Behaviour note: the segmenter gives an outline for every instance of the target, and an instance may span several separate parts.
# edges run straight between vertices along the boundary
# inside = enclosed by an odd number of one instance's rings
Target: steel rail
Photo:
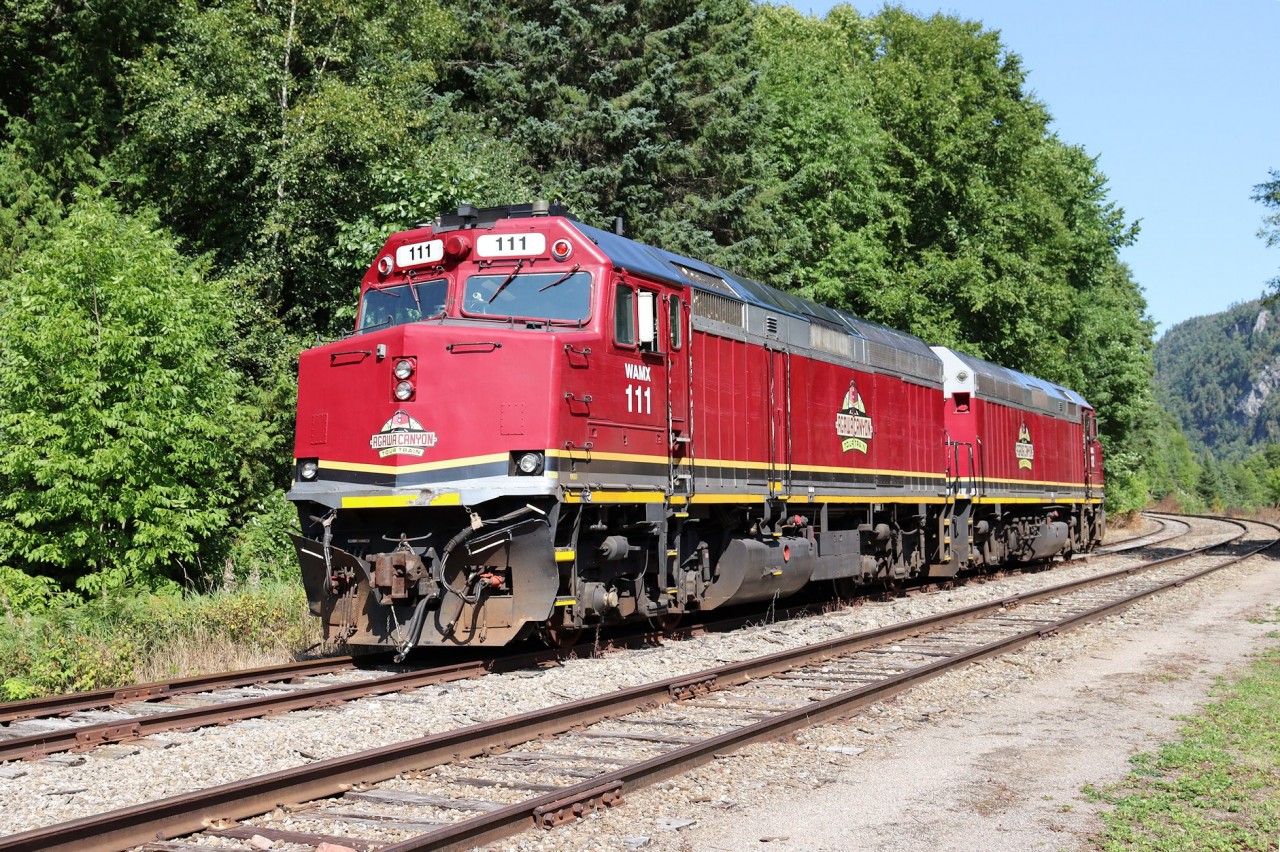
[[[1228,520],[1242,529],[1234,538],[1148,563],[852,635],[577,701],[326,760],[0,838],[0,850],[114,850],[198,831],[215,821],[246,818],[269,812],[282,804],[335,796],[356,786],[498,750],[666,702],[707,684],[733,685],[877,644],[918,634],[929,628],[970,620],[993,611],[1086,588],[1194,556],[1239,541],[1248,531],[1238,521]],[[540,818],[534,811],[609,783],[604,776],[490,813],[482,824],[466,820],[476,833],[445,837],[445,829],[388,849],[447,848],[457,844],[470,845],[509,834]],[[805,706],[753,734],[755,738],[772,735],[834,712],[847,712],[853,705],[832,698]],[[883,688],[896,691],[959,662],[949,659],[900,675]],[[678,771],[673,764],[659,766],[656,759],[631,767],[637,778],[626,783],[634,786],[647,777],[666,777]],[[732,733],[707,741],[700,754],[708,755],[745,742]],[[1061,628],[1041,626],[1026,632],[1023,642]],[[1200,576],[1252,556],[1257,550],[1192,575]],[[998,652],[985,646],[964,657],[977,660],[975,654]],[[696,759],[693,751],[682,752],[684,761]]]
[[[564,649],[545,649],[526,653],[444,665],[367,681],[325,686],[301,691],[181,709],[0,739],[0,762],[39,758],[63,751],[86,751],[101,745],[172,731],[233,722],[355,700],[396,691],[403,691],[441,682],[538,665],[571,656],[582,657],[597,656],[600,651],[658,645],[665,639],[687,639],[714,632],[725,632],[759,621],[761,615],[756,611],[711,622],[686,624],[667,630],[647,630],[608,637]],[[195,677],[174,681],[0,705],[0,711],[20,704],[32,709],[43,701],[48,710],[36,717],[22,712],[1,721],[43,718],[131,701],[149,702],[211,690],[253,685],[352,669],[356,662],[384,662],[390,659],[389,653],[362,657],[331,658],[327,665],[312,661]],[[772,620],[782,621],[815,611],[812,602],[776,611]]]
[[[1159,524],[1158,528],[1145,534],[1126,537],[1107,547],[1101,547],[1080,555],[1084,557],[1112,555],[1146,547],[1167,544],[1189,534],[1190,528],[1174,535],[1153,541],[1145,541],[1162,533],[1169,527],[1167,521],[1152,514],[1146,512],[1142,513]]]
[[[261,696],[72,727],[0,739],[0,762],[40,758],[63,751],[85,751],[109,743],[126,741],[161,733],[229,723],[414,689],[446,681],[470,678],[493,672],[511,671],[550,662],[569,656],[595,656],[597,651],[655,645],[668,638],[691,638],[705,633],[735,629],[759,619],[758,612],[706,624],[692,624],[665,631],[645,631],[564,649],[545,649],[519,654],[457,662],[353,683],[331,684],[300,691]],[[244,671],[244,677],[208,676],[189,680],[209,684],[206,689],[253,685],[288,678],[282,667],[266,667],[279,676],[266,679]],[[196,686],[178,691],[133,696],[129,693],[146,687],[132,687],[114,692],[121,700],[158,701],[181,694],[192,694],[203,690]],[[304,676],[351,669],[350,662],[301,672]],[[813,611],[808,605],[777,613],[782,618]],[[91,698],[75,709],[91,709],[109,705]]]
[[[456,662],[364,681],[315,687],[302,691],[254,697],[91,724],[0,739],[0,762],[39,758],[63,751],[86,751],[105,744],[126,741],[170,731],[224,724],[321,706],[328,706],[392,692],[406,691],[446,681],[474,678],[488,673],[512,671],[551,662],[570,656],[595,656],[598,651],[655,645],[667,638],[689,638],[706,633],[736,629],[759,619],[758,612],[704,624],[692,624],[665,631],[645,631],[563,649],[543,649],[524,653]],[[218,688],[259,684],[270,681],[254,674],[260,669],[243,671],[244,677],[236,677],[237,673],[190,678],[191,683],[202,682]],[[154,694],[136,700],[160,700],[177,695],[201,691],[196,686],[177,692]],[[351,669],[350,662],[301,672],[308,675]],[[780,611],[780,618],[813,611],[811,605]],[[279,675],[278,680],[286,679],[285,666],[264,667]],[[376,659],[390,659],[389,655],[372,655]],[[90,699],[90,707],[105,706]],[[132,687],[116,693],[127,693],[140,687]]]
[[[361,663],[391,658],[389,654],[360,657],[347,656],[324,658],[271,665],[237,671],[194,676],[173,680],[22,700],[0,704],[0,724],[33,718],[63,715],[77,711],[98,709],[121,703],[153,701],[195,692],[280,681],[350,669]]]
[[[276,682],[349,670],[390,661],[390,653],[332,657],[278,664],[227,672],[214,673],[156,682],[0,703],[0,725],[16,721],[63,716],[82,711],[104,709],[124,703],[163,701],[168,698],[202,692]],[[733,629],[757,620],[759,616],[754,613],[706,623],[691,623],[666,630],[646,631],[608,638],[562,650],[564,655],[585,656],[594,648],[634,647],[638,644],[656,644],[667,638],[687,638],[710,632]],[[36,756],[62,750],[51,741],[41,746],[36,737],[27,738],[35,748],[30,755],[20,755],[12,748],[0,760],[8,760],[18,756]],[[1089,555],[1111,555],[1153,544],[1126,544],[1122,542],[1115,547],[1093,551]],[[778,610],[774,617],[780,620],[813,610],[813,603]],[[1155,543],[1162,544],[1180,537],[1184,533]],[[1161,532],[1156,530],[1138,538],[1144,539]],[[99,744],[113,738],[97,738]],[[1156,518],[1163,530],[1164,521]],[[113,727],[125,724],[123,719]],[[101,730],[113,726],[104,724]]]
[[[381,852],[417,852],[421,850],[463,850],[499,840],[528,829],[560,822],[561,812],[619,802],[625,793],[674,776],[712,760],[715,756],[761,740],[773,739],[818,723],[849,715],[852,711],[889,697],[951,669],[986,658],[1006,654],[1043,637],[1105,617],[1151,595],[1173,588],[1228,567],[1280,543],[1279,537],[1240,556],[1058,620],[1052,624],[1036,627],[886,678],[782,713],[778,715],[592,778],[588,780],[458,822],[405,841],[381,847]],[[1246,530],[1226,543],[1238,542]]]
[[[164,732],[232,722],[354,700],[360,698],[417,688],[449,680],[470,678],[489,670],[484,662],[474,661],[447,665],[426,670],[393,674],[374,680],[333,684],[309,689],[135,717],[114,722],[80,726],[60,731],[44,732],[0,741],[0,761],[35,758],[62,751],[89,749],[106,743],[132,739]]]

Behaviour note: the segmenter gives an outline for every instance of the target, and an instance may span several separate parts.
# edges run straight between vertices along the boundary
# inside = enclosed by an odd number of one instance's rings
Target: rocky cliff
[[[1236,305],[1222,313],[1194,318],[1171,328],[1157,343],[1155,354],[1157,395],[1162,405],[1178,420],[1187,436],[1227,455],[1243,453],[1269,443],[1280,443],[1280,321],[1257,301]]]

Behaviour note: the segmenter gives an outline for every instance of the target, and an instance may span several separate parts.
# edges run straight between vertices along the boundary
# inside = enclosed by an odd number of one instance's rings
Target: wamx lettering
[[[651,368],[647,365],[636,364],[628,362],[624,364],[625,375],[628,380],[651,382]]]

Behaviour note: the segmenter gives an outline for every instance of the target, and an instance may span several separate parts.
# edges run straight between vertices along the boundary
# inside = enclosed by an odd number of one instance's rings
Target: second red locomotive
[[[688,612],[790,595],[809,583],[832,580],[844,592],[866,583],[888,584],[1088,550],[1102,535],[1102,461],[1092,408],[1071,390],[890,330],[703,263],[579,223],[542,203],[498,209],[463,208],[431,225],[393,235],[363,278],[356,334],[301,354],[293,489],[304,531],[295,538],[310,605],[332,639],[374,646],[502,645],[537,631],[561,642],[586,626],[645,617],[669,622]]]

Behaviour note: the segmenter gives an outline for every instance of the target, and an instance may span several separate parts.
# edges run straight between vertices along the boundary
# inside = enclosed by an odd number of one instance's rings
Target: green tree
[[[1265,216],[1258,235],[1265,240],[1269,247],[1280,245],[1280,170],[1271,169],[1270,180],[1254,186],[1253,199],[1262,203],[1270,212]],[[1280,275],[1268,281],[1267,305],[1274,310],[1280,306]]]
[[[1048,109],[1027,93],[1021,60],[980,24],[940,15],[925,19],[894,7],[867,18],[844,5],[820,21],[789,9],[765,8],[757,17],[755,43],[761,56],[765,159],[772,165],[752,203],[736,253],[751,272],[881,323],[1073,387],[1097,406],[1115,494],[1127,496],[1111,508],[1132,508],[1144,502],[1149,476],[1132,441],[1154,414],[1150,389],[1152,330],[1140,289],[1116,253],[1138,233],[1108,197],[1107,183],[1092,157],[1052,135]]]
[[[234,519],[237,499],[262,484],[260,451],[267,445],[260,414],[249,401],[245,380],[226,362],[226,353],[235,349],[237,296],[209,277],[209,263],[184,258],[151,218],[125,215],[115,203],[88,194],[55,223],[42,241],[20,255],[11,274],[0,280],[0,562],[55,574],[90,591],[137,581],[151,582],[193,571],[197,560],[210,554]]]
[[[609,0],[591,5],[558,0],[480,0],[459,8],[463,40],[444,86],[462,107],[483,118],[492,135],[511,138],[527,152],[529,166],[543,177],[536,188],[545,197],[564,202],[585,221],[601,224],[622,215],[637,238],[705,256],[739,239],[739,216],[758,165],[752,146],[757,116],[754,61],[749,49],[753,8],[748,0]]]
[[[1138,430],[1134,445],[1149,474],[1148,491],[1157,500],[1171,498],[1185,508],[1191,505],[1188,501],[1193,501],[1200,470],[1190,443],[1170,413],[1157,406],[1153,406],[1152,421],[1148,428]]]
[[[759,143],[766,171],[740,225],[741,238],[723,261],[782,288],[800,290],[823,302],[864,310],[867,304],[854,293],[880,291],[892,284],[894,258],[888,235],[894,218],[902,212],[887,185],[889,140],[869,105],[871,82],[862,67],[870,58],[868,23],[848,6],[836,7],[824,21],[804,15],[788,7],[763,7],[757,12],[754,44],[761,66],[759,89],[763,115]]]
[[[1231,504],[1231,491],[1229,481],[1224,475],[1220,465],[1210,452],[1204,451],[1199,458],[1200,466],[1196,484],[1196,493],[1206,506],[1216,509],[1220,509],[1224,506]]]
[[[129,110],[120,145],[109,166],[133,202],[156,206],[164,222],[199,249],[215,252],[218,264],[253,282],[262,299],[301,331],[333,332],[335,308],[351,302],[354,284],[372,256],[371,232],[403,227],[460,201],[502,198],[522,186],[523,160],[510,145],[488,136],[433,95],[438,63],[455,37],[450,17],[431,0],[336,0],[302,5],[295,0],[187,2],[170,33],[133,64],[124,86]]]
[[[177,6],[173,0],[108,0],[65,3],[54,0],[6,0],[0,6],[0,143],[19,140],[30,150],[32,170],[52,182],[58,192],[68,191],[84,180],[95,182],[101,177],[96,161],[116,144],[123,107],[118,78],[124,67],[165,31]]]
[[[33,167],[36,156],[23,141],[0,142],[0,278],[10,275],[17,260],[33,241],[38,241],[44,233],[61,215],[61,206],[57,200],[57,193],[52,184]]]
[[[1256,448],[1280,441],[1280,396],[1272,392],[1278,376],[1276,361],[1280,354],[1280,332],[1271,313],[1256,300],[1233,306],[1221,313],[1189,319],[1166,331],[1155,351],[1157,390],[1161,404],[1176,417],[1189,436],[1213,450],[1219,459],[1240,459]]]
[[[888,289],[861,295],[871,316],[900,326],[904,318],[921,335],[1048,378],[1082,387],[1072,345],[1080,303],[1075,293],[1117,284],[1115,251],[1135,235],[1106,197],[1105,180],[1082,150],[1062,143],[1049,130],[1050,112],[1025,91],[1025,74],[1019,57],[978,24],[938,15],[925,20],[891,7],[869,21],[875,58],[867,65],[873,109],[891,143],[888,151],[890,190],[903,210],[893,218],[889,237],[898,272]],[[1129,298],[1139,298],[1136,286],[1126,280]]]

